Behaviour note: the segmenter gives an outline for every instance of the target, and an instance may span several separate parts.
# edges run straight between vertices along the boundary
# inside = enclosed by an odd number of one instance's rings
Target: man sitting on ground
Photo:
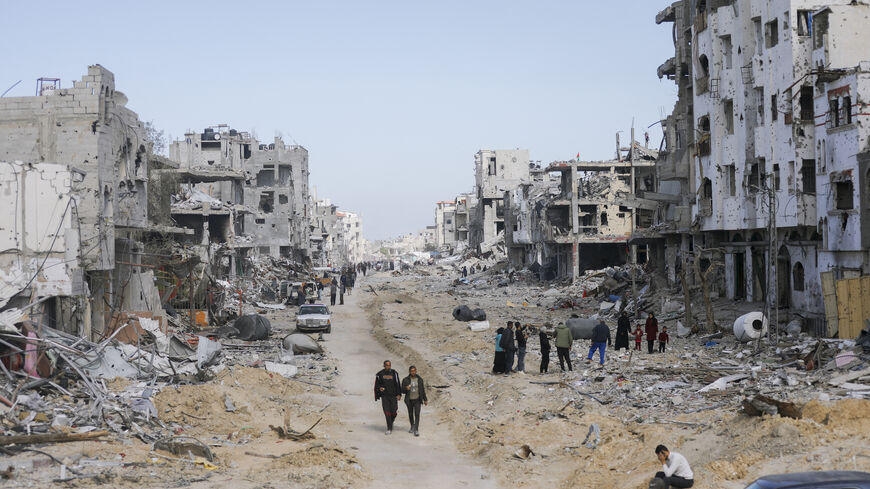
[[[677,452],[671,452],[663,445],[658,445],[655,450],[659,462],[662,463],[663,471],[658,472],[654,477],[664,481],[663,489],[678,488],[691,488],[693,485],[693,473],[686,458]]]

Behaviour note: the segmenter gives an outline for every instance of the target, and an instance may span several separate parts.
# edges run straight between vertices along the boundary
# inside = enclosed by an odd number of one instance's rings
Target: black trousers
[[[386,420],[388,430],[392,430],[394,421],[396,419],[398,412],[398,401],[396,396],[387,395],[381,397],[382,405],[384,413]]]
[[[344,293],[340,294],[340,305],[344,305],[344,294],[342,294]]]
[[[664,472],[658,472],[655,477],[656,478],[663,479],[665,482],[665,489],[670,489],[671,487],[684,489],[693,487],[693,480],[675,476],[665,476]]]
[[[665,353],[666,344],[665,342],[659,342],[659,352],[663,353],[664,351]]]
[[[564,363],[567,362],[569,372],[573,370],[570,358],[570,349],[566,347],[557,347],[557,354],[559,361],[561,370],[564,371],[565,369]]]
[[[648,353],[652,354],[653,352],[654,354],[654,341],[656,340],[647,340],[648,348]]]
[[[540,373],[547,373],[548,371],[549,362],[550,358],[549,359],[550,351],[548,350],[541,350],[541,354]]]
[[[411,400],[409,399],[405,401],[408,408],[410,425],[415,431],[419,429],[420,418],[422,403],[422,399]]]
[[[333,305],[333,307],[336,303],[336,295],[331,295],[330,298],[331,305]]]

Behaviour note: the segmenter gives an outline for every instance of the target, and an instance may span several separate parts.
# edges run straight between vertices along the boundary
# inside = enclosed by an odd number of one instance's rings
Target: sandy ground
[[[568,388],[531,382],[583,382],[580,389],[598,394],[636,388],[629,373],[623,382],[613,380],[627,362],[626,354],[612,355],[603,371],[580,364],[573,373],[561,373],[553,353],[549,374],[537,374],[539,358],[535,352],[527,356],[527,374],[507,377],[491,375],[493,331],[473,333],[449,314],[464,299],[429,287],[445,277],[376,275],[362,279],[344,306],[333,307],[333,333],[324,336],[325,355],[294,379],[287,379],[259,368],[238,366],[225,369],[215,380],[198,385],[168,386],[153,398],[161,422],[179,435],[194,437],[211,447],[217,457],[213,465],[168,459],[131,434],[94,441],[40,447],[87,477],[63,483],[73,487],[312,488],[373,487],[398,484],[414,487],[549,488],[597,487],[643,489],[657,468],[653,449],[660,442],[687,456],[695,471],[697,488],[740,489],[762,474],[829,469],[870,470],[870,404],[866,401],[810,402],[803,407],[803,419],[746,417],[732,408],[715,408],[727,397],[740,396],[736,391],[711,392],[696,399],[678,401],[665,395],[638,396],[630,406],[620,402],[601,404]],[[403,402],[393,435],[385,436],[385,420],[372,392],[374,375],[386,358],[403,375],[413,363],[429,386],[430,405],[424,408],[419,438],[408,433],[407,412]],[[19,471],[4,487],[46,487],[61,474],[59,467],[40,454],[28,453],[0,459],[35,464],[33,469]],[[322,417],[312,440],[284,441],[269,427],[286,423],[300,432]],[[278,330],[275,341],[292,329],[292,311],[269,313]],[[672,368],[682,355],[678,352],[643,358],[652,367]],[[517,310],[492,308],[487,312],[493,325],[513,318]],[[602,439],[594,450],[583,443],[591,424],[599,425]],[[542,323],[554,314],[541,308],[522,311],[524,316]],[[687,401],[707,403],[714,408],[692,413],[682,408]],[[109,385],[120,390],[130,381],[118,380]],[[237,408],[233,413],[225,410],[228,397]],[[535,453],[521,458],[525,444]]]

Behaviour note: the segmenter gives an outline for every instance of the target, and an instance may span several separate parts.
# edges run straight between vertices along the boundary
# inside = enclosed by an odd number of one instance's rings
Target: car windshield
[[[324,315],[328,314],[327,306],[318,305],[313,306],[303,306],[300,308],[299,315],[321,314]]]

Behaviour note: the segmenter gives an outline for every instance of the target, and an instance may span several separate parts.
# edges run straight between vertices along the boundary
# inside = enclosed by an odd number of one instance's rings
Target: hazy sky
[[[617,130],[627,139],[633,118],[639,135],[673,108],[677,86],[656,76],[656,67],[673,55],[671,24],[655,25],[655,14],[671,1],[629,0],[606,2],[568,1],[322,1],[68,2],[14,0],[2,5],[4,49],[0,52],[0,92],[23,79],[7,96],[32,95],[38,76],[60,77],[64,88],[86,73],[86,65],[98,63],[115,72],[116,88],[129,96],[129,107],[173,137],[219,123],[254,132],[264,142],[278,134],[310,151],[311,184],[321,196],[363,216],[366,238],[377,239],[412,231],[434,223],[434,203],[473,188],[473,156],[479,148],[529,148],[533,160],[548,162],[581,154],[582,159],[612,158]],[[658,126],[650,130],[651,145],[658,147],[662,136]]]

